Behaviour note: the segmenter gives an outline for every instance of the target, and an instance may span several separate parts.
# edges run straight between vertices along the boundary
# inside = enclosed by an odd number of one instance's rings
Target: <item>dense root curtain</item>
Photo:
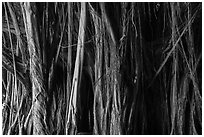
[[[79,26],[78,38],[77,49],[77,53],[75,63],[74,73],[73,76],[72,87],[69,104],[67,127],[69,129],[66,129],[68,134],[76,134],[77,132],[77,98],[80,84],[82,72],[83,63],[84,53],[84,43],[85,37],[86,19],[86,3],[81,3],[81,10]]]
[[[36,135],[49,134],[48,129],[46,123],[46,93],[42,69],[42,65],[41,48],[39,42],[37,27],[37,22],[35,13],[36,11],[35,3],[23,3],[21,4],[24,18],[24,22],[26,33],[27,38],[28,48],[30,59],[30,75],[32,83],[32,105],[31,110],[32,114],[33,130],[33,134]]]

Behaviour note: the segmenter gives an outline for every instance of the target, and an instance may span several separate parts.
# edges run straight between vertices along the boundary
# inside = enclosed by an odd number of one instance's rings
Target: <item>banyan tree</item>
[[[28,2],[2,2],[2,121],[2,134],[14,135],[19,134],[34,135],[47,134],[51,135],[66,134],[121,135],[142,134],[202,134],[202,3],[192,3],[188,2],[176,3],[162,3],[154,2],[150,3],[122,2],[113,3],[93,2],[46,2],[42,3]]]

